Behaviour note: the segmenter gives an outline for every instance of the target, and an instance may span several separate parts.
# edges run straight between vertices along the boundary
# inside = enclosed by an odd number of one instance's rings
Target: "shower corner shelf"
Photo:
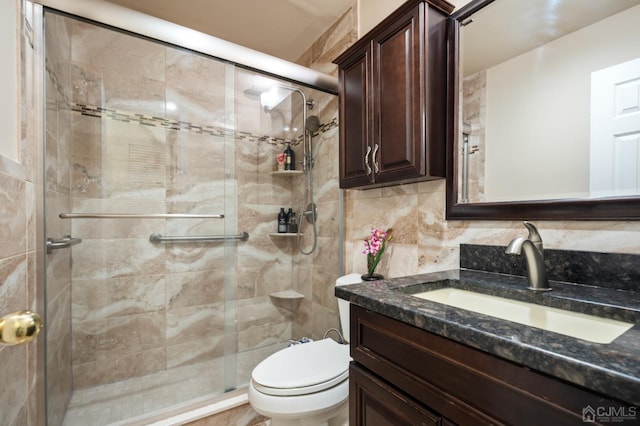
[[[283,291],[274,292],[269,294],[273,304],[278,307],[284,308],[294,313],[300,305],[303,299],[304,299],[304,295],[294,290],[287,290]]]
[[[269,236],[272,237],[296,237],[297,235],[297,233],[270,233]],[[305,234],[300,234],[303,235]]]
[[[271,171],[270,173],[271,175],[288,176],[299,175],[303,174],[303,170],[281,170],[277,171]]]

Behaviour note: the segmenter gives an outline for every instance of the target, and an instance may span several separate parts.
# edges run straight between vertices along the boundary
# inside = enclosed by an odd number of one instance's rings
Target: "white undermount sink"
[[[631,328],[635,324],[534,304],[449,287],[413,294],[413,296],[443,304],[510,321],[585,340],[596,343],[608,344]]]

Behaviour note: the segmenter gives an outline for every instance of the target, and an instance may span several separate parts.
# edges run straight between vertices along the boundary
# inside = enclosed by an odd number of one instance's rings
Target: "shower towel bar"
[[[157,233],[151,234],[149,239],[151,243],[157,244],[160,243],[169,243],[192,242],[209,242],[232,241],[247,241],[250,235],[246,232],[242,232],[241,234],[228,236],[226,235],[214,235],[192,236],[163,236]]]
[[[58,215],[62,219],[206,219],[213,218],[220,219],[224,218],[224,214],[215,214],[211,215],[201,214],[128,214],[91,213],[62,213]]]
[[[69,235],[65,235],[62,239],[56,240],[51,238],[47,238],[46,243],[46,250],[49,255],[54,249],[60,249],[69,247],[75,245],[82,243],[82,239],[78,238],[74,238]]]

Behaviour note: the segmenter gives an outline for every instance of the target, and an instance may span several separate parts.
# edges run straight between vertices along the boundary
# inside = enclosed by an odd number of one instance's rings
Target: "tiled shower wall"
[[[338,180],[339,148],[339,132],[337,127],[313,139],[317,151],[316,164],[314,170],[314,196],[318,209],[318,246],[316,251],[308,256],[296,255],[294,262],[299,265],[297,278],[294,282],[294,288],[306,296],[294,318],[294,337],[310,336],[317,339],[322,338],[327,330],[339,327],[337,300],[334,294],[335,281],[343,272],[341,255],[343,242],[340,234],[343,217],[343,205]],[[357,8],[355,3],[321,36],[312,45],[298,60],[300,64],[337,77],[337,66],[331,62],[357,39]],[[328,103],[320,105],[320,115],[322,123],[329,122],[322,117],[333,117],[338,120],[338,97],[331,97]],[[294,198],[301,199],[301,195],[295,195]],[[335,339],[337,334],[329,334]],[[310,114],[318,113],[313,109]],[[304,237],[308,240],[306,232]]]
[[[73,268],[70,292],[62,279],[56,284],[73,296],[62,306],[69,306],[72,319],[73,386],[78,389],[223,356],[224,343],[224,291],[225,280],[236,280],[236,344],[238,352],[238,384],[246,383],[252,367],[291,338],[293,312],[274,303],[268,294],[293,287],[294,239],[269,235],[275,231],[275,218],[280,207],[298,207],[293,195],[303,179],[271,175],[276,152],[283,150],[276,113],[265,113],[257,102],[241,95],[252,78],[246,71],[194,54],[81,22],[68,20],[71,58],[66,67],[70,76],[67,112],[72,130],[69,140],[70,168],[56,175],[56,182],[67,182],[71,203],[56,193],[47,217],[84,241],[72,249]],[[56,216],[64,211],[118,213],[226,213],[225,220],[112,220],[74,219],[72,225]],[[153,245],[147,240],[152,232],[171,235],[232,234],[245,231],[251,235],[249,241],[230,245]],[[337,105],[332,96],[310,90],[319,107],[315,112],[325,125],[317,140],[337,137],[335,120]],[[222,270],[228,258],[235,259],[226,274]],[[333,142],[318,142],[328,150]],[[50,161],[61,162],[60,153]],[[54,256],[64,257],[61,249]]]

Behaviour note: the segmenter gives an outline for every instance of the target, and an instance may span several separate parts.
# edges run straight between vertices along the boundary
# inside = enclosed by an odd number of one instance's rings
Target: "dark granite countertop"
[[[640,405],[640,293],[626,290],[619,290],[554,281],[549,281],[553,291],[539,293],[527,289],[526,277],[461,269],[336,287],[335,296],[375,312],[550,375],[635,405]],[[418,298],[410,294],[440,287],[454,287],[635,323],[636,325],[609,344],[599,344],[492,317]]]

